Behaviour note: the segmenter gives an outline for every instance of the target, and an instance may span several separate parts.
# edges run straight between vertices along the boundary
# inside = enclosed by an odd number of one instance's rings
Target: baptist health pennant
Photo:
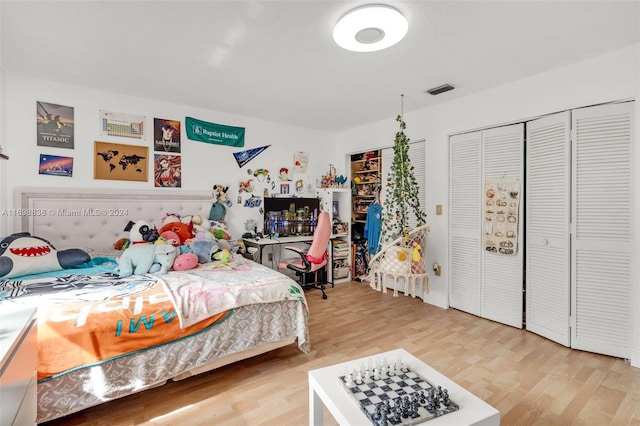
[[[234,153],[233,154],[240,168],[242,167],[262,152],[267,149],[270,145],[266,145],[268,146],[264,146],[247,150]]]
[[[239,147],[244,147],[245,128],[241,127],[234,127],[207,122],[189,117],[185,117],[185,125],[187,138],[193,140],[207,143]]]

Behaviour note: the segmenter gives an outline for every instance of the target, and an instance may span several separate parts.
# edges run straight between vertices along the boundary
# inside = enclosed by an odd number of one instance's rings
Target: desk
[[[262,252],[265,246],[299,243],[304,242],[311,242],[313,239],[313,235],[309,235],[307,236],[291,236],[275,238],[270,238],[268,237],[259,239],[249,238],[243,238],[243,241],[246,247],[256,247],[258,250],[258,257],[255,262],[262,263]]]
[[[426,421],[425,425],[432,426],[454,425],[499,426],[500,422],[500,412],[426,364],[403,349],[397,349],[391,351],[331,366],[309,371],[308,375],[309,387],[309,424],[313,426],[323,425],[323,403],[340,425],[368,425],[372,424],[367,418],[356,401],[349,395],[344,387],[339,381],[339,377],[344,375],[348,369],[357,369],[371,362],[385,358],[389,361],[399,360],[404,361],[409,368],[436,386],[448,389],[451,399],[460,406],[460,410]]]

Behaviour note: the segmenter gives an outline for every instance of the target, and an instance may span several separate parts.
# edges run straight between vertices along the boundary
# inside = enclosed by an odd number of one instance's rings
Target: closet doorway
[[[389,173],[393,163],[394,151],[392,146],[379,149],[350,154],[351,177],[352,187],[352,247],[354,271],[354,277],[367,276],[366,269],[368,265],[362,262],[363,256],[365,259],[368,248],[368,241],[365,237],[364,231],[366,223],[368,209],[371,204],[378,203],[384,207],[385,190]],[[414,174],[419,186],[419,199],[423,210],[425,209],[427,192],[426,183],[426,161],[427,155],[425,138],[410,142],[408,152]],[[415,226],[417,222],[415,217],[409,217],[409,226]],[[364,267],[365,272],[359,275],[358,270],[362,271]],[[391,283],[389,289],[396,285]],[[403,287],[397,289],[403,292]],[[358,257],[361,252],[362,257]]]

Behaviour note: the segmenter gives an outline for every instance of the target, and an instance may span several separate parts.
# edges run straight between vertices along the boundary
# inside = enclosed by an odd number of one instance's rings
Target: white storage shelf
[[[341,222],[343,231],[332,234],[328,250],[330,256],[328,272],[328,281],[333,284],[349,281],[351,269],[350,264],[350,257],[351,243],[350,239],[351,231],[350,227],[351,219],[351,193],[349,188],[323,188],[318,190],[318,195],[321,199],[321,209],[329,212],[332,223]]]

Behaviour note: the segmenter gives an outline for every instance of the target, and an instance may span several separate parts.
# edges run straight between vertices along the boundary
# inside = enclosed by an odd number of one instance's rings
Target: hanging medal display
[[[517,251],[517,244],[519,220],[520,182],[516,179],[496,179],[486,181],[484,191],[483,228],[483,246],[486,251],[499,254],[508,255],[515,255]]]

